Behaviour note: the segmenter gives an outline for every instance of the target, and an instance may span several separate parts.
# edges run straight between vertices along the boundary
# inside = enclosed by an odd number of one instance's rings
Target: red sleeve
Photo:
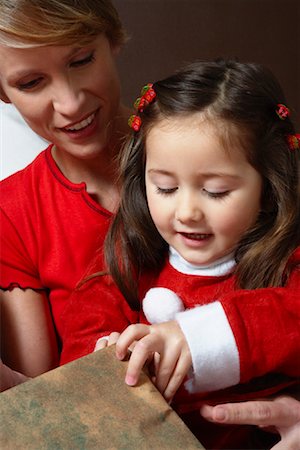
[[[252,378],[263,375],[269,372],[280,372],[290,376],[300,376],[300,271],[299,267],[293,271],[286,286],[281,288],[269,288],[253,290],[239,290],[223,296],[220,300],[224,309],[233,332],[239,352],[240,362],[241,382],[246,382]]]
[[[62,320],[64,323],[64,328],[62,336],[62,351],[60,364],[64,364],[92,352],[94,349],[97,339],[103,336],[107,336],[113,331],[122,332],[128,325],[139,322],[139,313],[131,310],[124,298],[108,276],[98,276],[84,282],[82,286],[74,291],[70,298],[62,316]]]
[[[33,262],[25,245],[17,229],[14,224],[1,208],[0,210],[1,236],[0,246],[1,250],[0,255],[1,279],[1,288],[5,289],[19,285],[23,288],[29,287],[33,289],[43,289],[37,269]],[[14,283],[11,282],[15,279]]]

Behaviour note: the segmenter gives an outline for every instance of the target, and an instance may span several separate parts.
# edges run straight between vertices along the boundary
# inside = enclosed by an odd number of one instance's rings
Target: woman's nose
[[[84,94],[82,90],[72,84],[72,83],[64,81],[66,82],[61,83],[54,88],[53,97],[53,102],[52,100],[54,110],[59,113],[66,116],[73,116],[78,114],[83,105],[84,101]]]

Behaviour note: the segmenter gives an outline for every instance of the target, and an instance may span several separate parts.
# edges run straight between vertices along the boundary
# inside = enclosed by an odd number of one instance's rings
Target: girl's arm
[[[299,302],[300,270],[295,270],[287,286],[283,288],[275,288],[234,291],[226,295],[218,301],[186,311],[178,313],[176,317],[186,341],[182,340],[183,346],[187,343],[192,357],[194,376],[189,382],[188,387],[191,391],[198,392],[218,390],[243,382],[270,372],[278,372],[292,376],[299,376],[299,367],[295,363],[298,357],[300,349],[300,307]],[[142,331],[138,326],[131,327],[131,331],[126,331],[125,338],[121,335],[117,348],[117,355],[121,358],[126,354],[127,348],[135,340],[139,340],[138,352],[135,347],[129,363],[127,381],[131,384],[135,384],[139,376],[139,372],[151,353],[156,352],[167,352],[169,335],[164,337],[160,331],[166,324],[159,324],[154,326],[145,326]],[[173,366],[168,368],[169,383],[179,387],[173,376]],[[157,335],[157,339],[151,338],[151,343],[147,335]],[[160,372],[158,372],[157,384],[159,385]],[[165,339],[164,346],[161,339]]]
[[[41,291],[37,292],[30,289],[23,290],[15,287],[12,291],[0,291],[1,321],[1,356],[4,363],[13,369],[27,376],[33,377],[56,367],[58,363],[58,349],[55,334],[48,302],[46,294]]]

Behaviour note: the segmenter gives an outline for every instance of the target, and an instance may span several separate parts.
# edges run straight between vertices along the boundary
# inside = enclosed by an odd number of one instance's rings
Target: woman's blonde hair
[[[18,48],[24,48],[48,45],[71,45],[75,44],[84,45],[101,33],[105,33],[111,44],[115,46],[121,46],[126,40],[126,34],[116,10],[110,0],[0,0],[0,45]]]

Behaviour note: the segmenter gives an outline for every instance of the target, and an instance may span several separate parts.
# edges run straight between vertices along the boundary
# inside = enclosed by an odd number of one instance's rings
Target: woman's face
[[[99,154],[109,144],[114,128],[114,123],[120,109],[120,86],[115,64],[115,57],[118,49],[113,49],[105,35],[100,35],[84,47],[75,46],[50,46],[30,48],[10,48],[0,45],[0,82],[2,90],[1,96],[4,101],[13,103],[28,124],[35,132],[56,145],[59,150],[64,151],[80,159],[89,159]]]

